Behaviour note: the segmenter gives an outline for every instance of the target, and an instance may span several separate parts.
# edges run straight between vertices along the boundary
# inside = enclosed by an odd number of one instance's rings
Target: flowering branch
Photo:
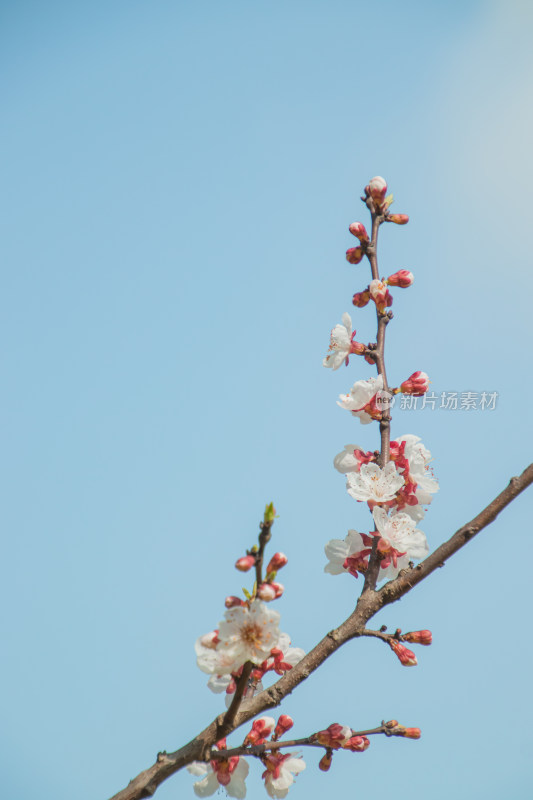
[[[457,531],[454,535],[414,569],[383,586],[379,591],[369,592],[360,598],[355,611],[337,628],[331,631],[291,670],[287,672],[272,686],[244,704],[235,716],[232,731],[264,711],[275,707],[331,655],[344,644],[354,638],[364,635],[366,622],[384,606],[401,598],[438,567],[444,566],[444,562],[487,526],[523,491],[533,483],[533,463],[520,476],[512,478],[508,486],[475,518]],[[141,800],[152,796],[160,784],[191,762],[208,758],[212,747],[219,738],[218,732],[223,724],[225,715],[220,715],[185,746],[171,753],[161,752],[152,766],[142,772],[109,800]]]
[[[284,553],[276,552],[263,571],[264,553],[275,517],[273,503],[266,507],[258,542],[234,564],[241,572],[255,571],[253,591],[243,590],[245,598],[230,596],[225,599],[226,613],[216,629],[200,637],[195,644],[198,667],[210,675],[208,686],[214,692],[225,691],[227,709],[189,743],[172,753],[159,753],[155,764],[140,774],[110,800],[139,800],[152,796],[161,783],[184,766],[202,779],[193,785],[196,794],[207,797],[223,785],[231,797],[245,797],[248,768],[245,756],[259,757],[265,767],[265,788],[272,798],[284,797],[295,776],[305,768],[305,762],[293,753],[281,753],[282,748],[297,746],[323,747],[325,752],[318,767],[327,772],[335,749],[362,751],[369,747],[369,734],[420,738],[419,728],[405,728],[392,719],[371,730],[357,732],[336,723],[310,736],[283,742],[277,740],[293,726],[293,720],[283,713],[276,724],[271,716],[256,719],[240,747],[227,748],[225,736],[261,713],[276,706],[340,647],[354,638],[375,637],[388,645],[404,667],[417,665],[416,654],[404,644],[430,645],[433,637],[429,630],[387,633],[385,625],[378,631],[366,627],[368,622],[379,610],[403,597],[483,529],[533,481],[533,464],[517,477],[482,511],[430,555],[425,534],[416,527],[439,486],[428,466],[432,455],[412,433],[390,441],[390,398],[399,393],[421,397],[429,388],[429,377],[418,370],[396,388],[389,389],[385,366],[385,331],[392,317],[390,287],[408,288],[413,282],[413,274],[403,268],[383,280],[379,276],[377,246],[379,229],[382,222],[408,223],[407,215],[388,212],[393,199],[383,178],[377,177],[368,182],[363,200],[372,216],[371,238],[360,221],[350,224],[350,232],[359,239],[359,246],[348,250],[345,257],[353,265],[368,257],[372,278],[367,288],[353,295],[353,305],[361,309],[372,300],[376,305],[377,343],[368,345],[355,341],[351,318],[346,312],[331,333],[330,350],[323,365],[337,370],[354,353],[377,367],[378,377],[357,381],[347,395],[341,395],[338,404],[365,425],[378,420],[381,449],[366,452],[355,445],[348,445],[334,459],[335,468],[346,476],[348,493],[358,502],[367,504],[372,515],[373,527],[367,534],[350,530],[345,540],[331,540],[325,548],[329,561],[324,570],[332,574],[365,575],[364,585],[354,610],[342,624],[329,632],[306,656],[300,648],[291,647],[290,637],[278,629],[280,615],[269,606],[283,594],[284,587],[276,582],[277,572],[288,562]],[[272,671],[281,677],[271,686],[263,691],[262,679]]]

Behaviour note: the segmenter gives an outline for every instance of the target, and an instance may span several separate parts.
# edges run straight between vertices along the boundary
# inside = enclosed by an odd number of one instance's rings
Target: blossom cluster
[[[431,455],[418,436],[407,434],[391,442],[384,462],[380,451],[369,452],[357,445],[347,445],[334,459],[334,467],[345,476],[348,494],[357,501],[367,503],[372,515],[373,529],[366,533],[350,530],[344,540],[332,539],[324,548],[329,561],[324,570],[333,575],[348,573],[355,577],[368,569],[370,556],[374,550],[379,561],[378,580],[392,579],[413,560],[424,558],[429,551],[425,535],[417,526],[438,487],[429,466]],[[344,312],[341,323],[331,330],[329,351],[323,362],[324,366],[337,370],[343,363],[348,365],[350,354],[363,355],[366,361],[378,367],[378,376],[356,381],[348,393],[339,395],[338,405],[365,425],[390,419],[391,400],[400,393],[414,397],[423,396],[428,390],[430,381],[426,373],[417,371],[395,388],[389,388],[384,377],[383,351],[378,352],[378,344],[356,342],[350,314]],[[353,296],[353,305],[362,309],[372,300],[375,304],[379,327],[387,324],[393,316],[387,310],[393,303],[390,287],[409,288],[415,279],[410,271],[402,269],[380,280],[373,265],[373,279],[366,288]],[[387,195],[387,182],[378,175],[365,187],[366,203],[375,219],[403,225],[408,222],[408,215],[388,213],[393,195]],[[350,225],[349,231],[359,239],[359,247],[347,250],[347,260],[352,264],[359,264],[365,254],[375,251],[375,242],[371,240],[363,223],[355,222]]]
[[[202,777],[193,786],[195,792],[200,798],[214,794],[221,786],[230,797],[243,798],[247,795],[245,781],[250,769],[244,757],[236,755],[216,756],[216,751],[226,751],[226,738],[217,742],[210,763],[194,762],[186,767],[191,774]],[[273,798],[284,798],[297,775],[306,768],[305,760],[293,752],[283,753],[277,748],[270,751],[265,749],[259,756],[265,768],[262,777],[268,795]],[[243,741],[243,750],[265,744],[270,740],[275,742],[292,727],[293,721],[288,715],[281,715],[276,723],[272,717],[262,717],[254,721],[251,729]]]

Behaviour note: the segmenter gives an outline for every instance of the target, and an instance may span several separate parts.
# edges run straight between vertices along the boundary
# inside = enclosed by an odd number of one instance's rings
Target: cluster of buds
[[[362,752],[368,748],[370,744],[369,740],[366,736],[354,735],[354,731],[350,727],[341,725],[337,723],[333,723],[326,729],[318,732],[312,737],[314,741],[330,750],[345,749],[355,752]]]
[[[421,739],[421,732],[420,728],[412,727],[407,728],[399,724],[397,720],[390,720],[384,724],[386,734],[390,736],[401,736],[406,738],[417,739]]]
[[[383,215],[386,221],[401,225],[407,224],[409,220],[408,214],[390,214],[388,211],[394,199],[392,194],[387,195],[387,184],[384,178],[377,176],[370,180],[368,184],[365,188],[365,200],[370,210]]]
[[[389,640],[389,645],[400,661],[403,666],[412,666],[417,665],[417,660],[414,653],[401,643],[400,639],[412,643],[428,646],[432,644],[432,633],[428,630],[424,630],[414,631],[401,635],[401,629],[398,628],[393,636]]]

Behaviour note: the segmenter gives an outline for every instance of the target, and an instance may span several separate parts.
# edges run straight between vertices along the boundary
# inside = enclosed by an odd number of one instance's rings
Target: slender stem
[[[261,757],[265,752],[278,750],[282,748],[306,746],[327,748],[327,746],[316,741],[317,734],[312,734],[311,736],[298,739],[272,742],[268,742],[258,745],[246,745],[224,750],[212,750],[209,755],[209,759],[227,759],[234,756],[252,756]],[[388,728],[384,724],[373,729],[361,731],[352,731],[352,737],[384,734],[393,735],[394,727]]]
[[[268,521],[266,522],[261,522],[260,525],[261,530],[258,538],[259,542],[259,548],[255,556],[255,570],[257,587],[259,587],[263,581],[262,574],[262,570],[265,546],[270,541],[271,535],[271,528],[274,521]]]

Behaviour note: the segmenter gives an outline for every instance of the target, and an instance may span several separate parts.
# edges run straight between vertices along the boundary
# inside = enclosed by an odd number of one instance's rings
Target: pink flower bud
[[[432,644],[432,635],[431,631],[427,630],[420,630],[406,633],[403,637],[405,641],[412,643],[417,643],[423,645],[428,646]]]
[[[407,224],[409,220],[409,216],[405,214],[391,214],[386,218],[390,221],[399,225],[403,225]]]
[[[417,660],[415,654],[395,639],[391,639],[389,642],[391,648],[398,658],[403,666],[413,666],[417,665]]]
[[[328,749],[321,759],[319,763],[319,769],[322,771],[327,772],[330,768],[332,761],[332,756],[333,754],[331,749]]]
[[[275,591],[275,599],[277,599],[281,597],[284,592],[284,587],[285,586],[280,583],[276,582],[271,582],[270,585]]]
[[[343,749],[347,749],[353,752],[363,752],[369,747],[370,743],[369,739],[365,736],[354,736],[349,739],[343,746],[342,744]]]
[[[400,385],[400,392],[416,396],[421,396],[426,393],[429,387],[430,380],[427,374],[420,371],[416,371],[405,381]]]
[[[349,227],[349,231],[362,242],[369,242],[369,237],[365,227],[361,222],[353,222]]]
[[[245,601],[244,601],[239,598],[235,596],[228,596],[225,600],[225,607],[229,609],[237,606],[241,606],[245,605]]]
[[[370,180],[366,188],[365,186],[365,190],[379,205],[384,200],[386,195],[387,189],[387,184],[385,180],[380,176],[376,176]]]
[[[364,253],[362,247],[358,247],[354,248],[349,248],[346,252],[346,258],[349,263],[354,264],[359,264],[363,257]]]
[[[287,715],[283,714],[279,717],[272,739],[277,740],[289,730],[292,728],[294,723],[292,718]]]
[[[409,270],[402,269],[387,278],[388,285],[392,286],[396,286],[402,288],[406,288],[413,284],[414,278],[413,274]]]
[[[257,589],[257,595],[259,599],[265,602],[269,602],[276,599],[276,590],[271,584],[267,583],[261,583]]]
[[[370,293],[367,288],[364,292],[354,293],[352,302],[354,306],[361,308],[365,307],[369,303],[370,297]]]
[[[266,570],[267,574],[277,571],[287,564],[288,560],[287,556],[280,552],[276,552],[272,557],[268,565]]]
[[[404,732],[402,735],[407,738],[416,739],[420,739],[421,737],[421,731],[419,728],[413,727],[411,728],[405,728]]]
[[[263,743],[270,735],[275,726],[275,719],[268,717],[261,717],[253,722],[251,731],[245,738],[243,743],[245,746]]]
[[[316,741],[320,744],[334,749],[338,749],[343,746],[352,736],[352,732],[351,728],[336,723],[332,723],[327,729],[320,731],[315,735]]]
[[[246,572],[250,570],[255,564],[255,558],[252,554],[239,558],[235,564],[235,566],[239,571]]]

